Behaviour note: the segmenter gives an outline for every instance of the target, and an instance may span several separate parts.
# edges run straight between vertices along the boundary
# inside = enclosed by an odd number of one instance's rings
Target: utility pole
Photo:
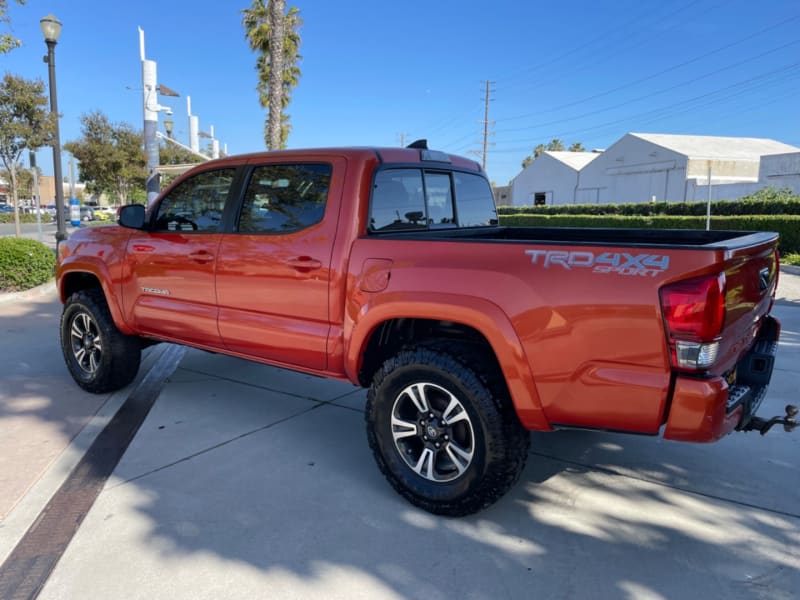
[[[405,141],[406,137],[406,133],[401,131],[398,135],[399,141],[399,145],[402,149],[406,146]]]
[[[494,142],[488,142],[489,136],[494,135],[494,131],[489,131],[490,124],[494,126],[495,122],[489,120],[489,102],[492,100],[490,96],[494,90],[490,86],[496,82],[487,80],[483,83],[485,84],[484,99],[484,120],[479,122],[483,124],[482,151],[470,151],[471,154],[480,155],[483,170],[485,171],[486,167],[487,152],[489,146],[494,146]]]

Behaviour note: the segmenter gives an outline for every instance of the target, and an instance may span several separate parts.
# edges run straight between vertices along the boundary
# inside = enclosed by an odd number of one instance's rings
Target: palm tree
[[[575,142],[570,146],[568,150],[571,152],[584,152],[586,151],[584,147],[581,142]]]
[[[257,88],[260,105],[269,110],[265,130],[265,141],[268,149],[285,148],[290,129],[289,118],[285,111],[289,104],[292,90],[297,85],[301,73],[297,65],[300,58],[299,51],[301,40],[298,31],[302,23],[297,7],[292,7],[286,13],[285,0],[253,0],[251,7],[242,11],[243,16],[242,23],[245,30],[245,36],[252,50],[259,53],[256,66],[259,76]]]
[[[558,139],[553,139],[547,146],[547,151],[564,151],[564,146],[562,141]]]

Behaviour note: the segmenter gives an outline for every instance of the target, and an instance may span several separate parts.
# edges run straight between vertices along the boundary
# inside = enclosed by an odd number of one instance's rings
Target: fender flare
[[[116,327],[123,333],[129,335],[136,334],[123,318],[123,313],[119,301],[119,295],[112,288],[112,277],[106,263],[99,259],[89,256],[81,256],[79,261],[67,257],[59,267],[57,274],[58,290],[62,304],[67,301],[65,283],[69,276],[75,274],[81,274],[90,275],[97,279],[103,292]]]
[[[496,304],[484,299],[454,294],[415,292],[378,294],[353,311],[349,311],[344,328],[344,339],[348,340],[344,360],[345,372],[352,381],[358,381],[358,373],[362,356],[372,335],[383,322],[404,318],[449,321],[473,328],[487,340],[497,358],[519,418],[525,428],[539,430],[552,430],[541,407],[541,402],[527,358],[521,343],[508,317]]]

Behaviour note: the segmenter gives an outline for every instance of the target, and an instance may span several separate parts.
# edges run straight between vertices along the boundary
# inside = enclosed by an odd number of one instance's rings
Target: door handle
[[[189,259],[202,264],[212,261],[214,257],[212,254],[204,250],[194,252],[188,255]]]
[[[322,267],[322,263],[318,260],[306,256],[302,256],[287,260],[287,265],[292,268],[300,272],[307,272],[319,269]]]

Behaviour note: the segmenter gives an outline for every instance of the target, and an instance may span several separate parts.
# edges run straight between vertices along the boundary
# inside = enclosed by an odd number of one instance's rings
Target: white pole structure
[[[707,182],[707,213],[706,230],[710,230],[711,204],[711,183],[712,167],[712,163],[709,159],[707,162],[708,171]]]
[[[212,124],[210,127],[211,144],[212,148],[212,158],[216,159],[219,158],[219,141],[215,137],[214,127]]]
[[[191,98],[187,95],[187,110],[189,122],[189,145],[192,151],[192,152],[199,153],[199,120],[197,116],[192,115],[191,106]]]
[[[158,145],[156,134],[158,123],[158,111],[159,107],[157,99],[157,69],[155,61],[145,59],[144,31],[139,27],[140,54],[142,65],[143,100],[144,132],[144,144],[145,148],[147,177],[146,182],[147,204],[149,205],[157,198],[159,191],[159,175],[156,169],[160,163]]]

